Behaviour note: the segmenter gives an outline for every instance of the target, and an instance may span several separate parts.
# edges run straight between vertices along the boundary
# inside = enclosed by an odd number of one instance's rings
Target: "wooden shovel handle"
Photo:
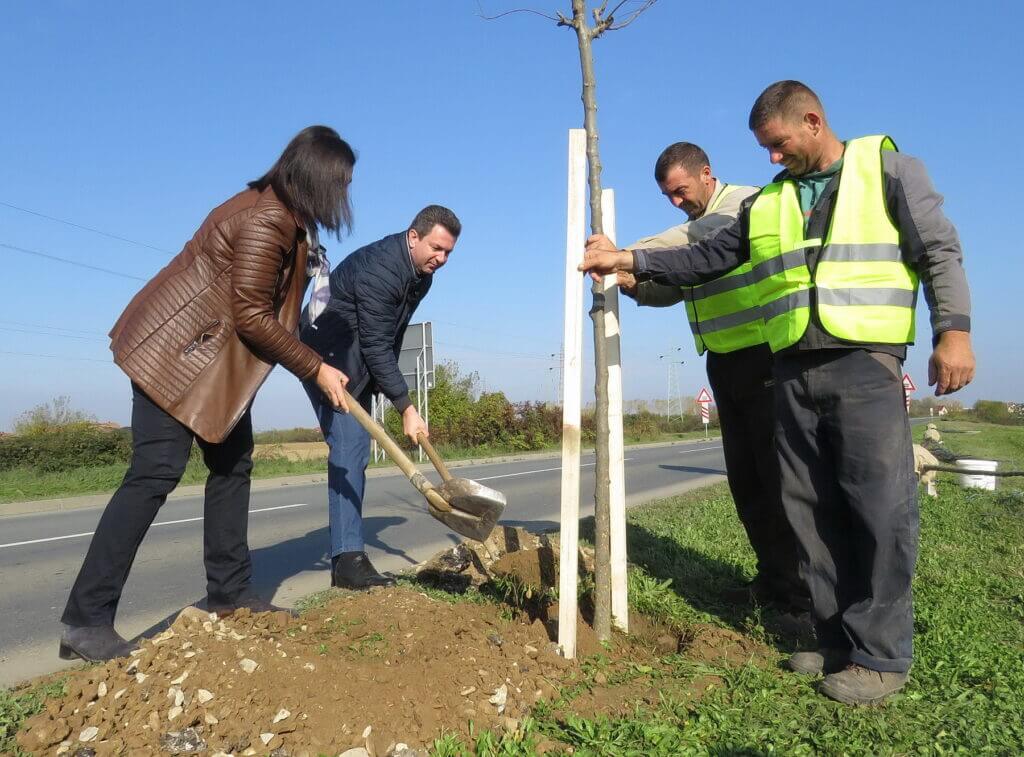
[[[385,451],[396,463],[400,469],[418,491],[420,491],[435,508],[444,512],[451,512],[451,507],[443,497],[436,491],[431,483],[416,468],[414,463],[378,423],[374,421],[358,402],[345,390],[345,398],[351,414],[364,429],[383,447]]]
[[[422,446],[430,460],[444,481],[450,481],[452,476],[446,465],[433,446],[428,437],[421,433],[417,437],[418,443]]]

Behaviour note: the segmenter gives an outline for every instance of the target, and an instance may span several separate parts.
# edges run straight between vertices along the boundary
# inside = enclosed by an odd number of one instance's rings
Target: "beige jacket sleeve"
[[[731,191],[725,195],[716,205],[714,196],[710,203],[716,207],[714,211],[691,221],[672,227],[652,236],[644,237],[629,245],[625,249],[653,249],[678,247],[691,244],[713,236],[721,229],[733,222],[738,215],[743,201],[759,191],[757,187],[743,186],[733,186]],[[656,307],[667,307],[683,301],[683,290],[679,287],[656,283],[652,281],[643,281],[638,283],[635,299],[638,305]],[[727,185],[720,183],[719,192]]]

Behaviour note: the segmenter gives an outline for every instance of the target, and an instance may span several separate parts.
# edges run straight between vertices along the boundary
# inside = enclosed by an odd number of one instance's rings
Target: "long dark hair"
[[[357,157],[351,146],[329,127],[316,125],[303,129],[289,143],[271,169],[259,179],[248,183],[248,187],[261,191],[270,185],[280,200],[308,226],[315,223],[340,238],[342,229],[350,232],[353,221],[348,189]]]

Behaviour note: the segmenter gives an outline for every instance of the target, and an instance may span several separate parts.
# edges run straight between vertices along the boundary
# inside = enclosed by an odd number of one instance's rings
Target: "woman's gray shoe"
[[[112,626],[66,626],[61,638],[59,649],[60,659],[80,659],[90,662],[104,662],[115,658],[128,656],[137,645],[128,642],[117,633]]]
[[[820,692],[828,697],[845,704],[864,705],[876,704],[903,688],[909,679],[909,673],[885,672],[872,670],[856,664],[850,664],[844,670],[826,676],[820,687]]]
[[[849,661],[849,651],[840,649],[822,649],[815,651],[797,652],[784,661],[783,665],[790,670],[805,675],[817,675],[833,673],[843,670]]]

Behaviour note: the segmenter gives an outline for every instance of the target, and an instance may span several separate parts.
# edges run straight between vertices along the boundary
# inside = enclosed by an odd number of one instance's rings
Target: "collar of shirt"
[[[793,179],[797,185],[800,205],[805,219],[805,227],[817,203],[821,197],[825,189],[832,180],[841,170],[844,158],[840,158],[824,170],[810,173]]]
[[[719,200],[723,190],[726,185],[715,177],[712,177],[712,181],[715,182],[715,188],[704,210],[700,215],[692,217],[688,217],[688,221],[694,221],[713,211],[716,205]]]
[[[418,277],[421,275],[419,271],[416,268],[412,255],[411,249],[408,242],[408,229],[401,235],[402,244],[406,252],[406,257],[409,262],[411,272]]]

